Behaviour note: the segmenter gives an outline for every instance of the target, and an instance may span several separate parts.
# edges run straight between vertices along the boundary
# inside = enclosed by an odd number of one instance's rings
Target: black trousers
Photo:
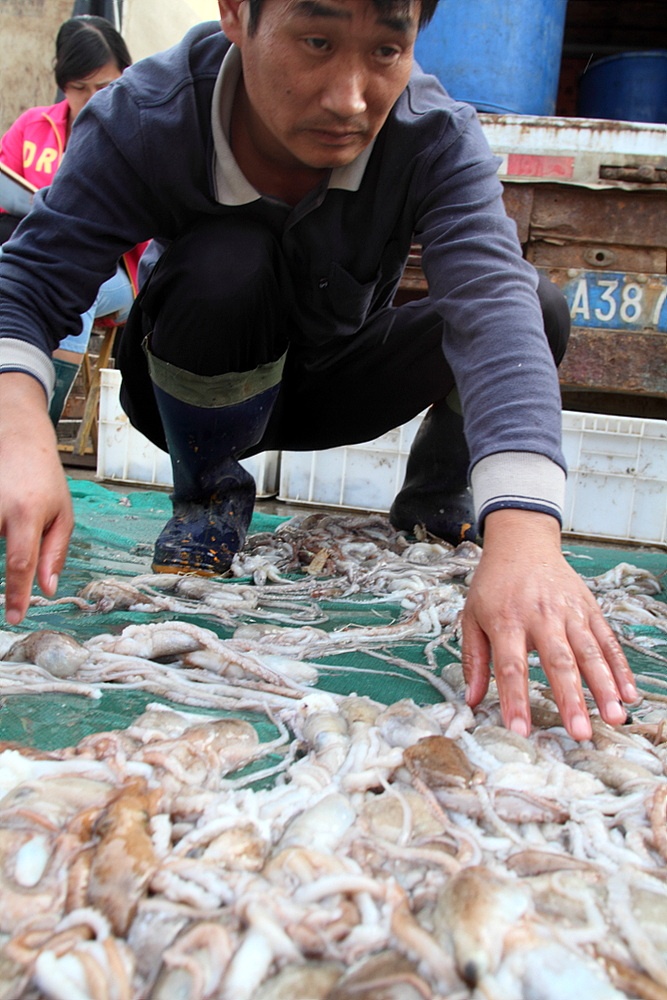
[[[433,403],[445,398],[454,387],[454,377],[442,351],[443,318],[434,311],[428,298],[379,310],[355,336],[338,338],[316,348],[301,343],[293,322],[291,281],[278,243],[267,229],[247,219],[236,223],[229,216],[204,218],[168,248],[136,300],[115,354],[123,377],[121,402],[133,425],[163,450],[167,450],[142,344],[149,333],[152,354],[168,363],[203,376],[250,371],[287,353],[281,389],[264,438],[254,452],[269,450],[316,450],[366,441],[406,422]],[[541,277],[538,291],[551,350],[557,365],[565,353],[570,327],[569,309],[560,289]]]

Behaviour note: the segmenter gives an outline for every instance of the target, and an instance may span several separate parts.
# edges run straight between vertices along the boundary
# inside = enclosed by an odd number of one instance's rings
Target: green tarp
[[[168,494],[155,491],[118,492],[91,481],[69,479],[74,504],[76,525],[67,564],[56,596],[74,595],[92,579],[109,575],[129,578],[149,572],[154,540],[171,511]],[[89,733],[125,727],[144,710],[145,704],[159,700],[153,695],[137,691],[104,691],[99,699],[50,694],[3,696],[0,684],[0,739],[47,750],[75,743]],[[335,659],[362,672],[336,671],[324,660],[321,687],[340,692],[353,691],[386,701],[410,696],[418,702],[435,702],[441,697],[429,683],[402,669],[391,667],[364,653],[349,653]],[[24,623],[8,631],[23,632],[39,629],[52,629],[67,632],[82,642],[95,634],[120,632],[127,624],[173,619],[173,614],[150,615],[125,612],[94,614],[80,611],[71,604],[31,607]],[[595,576],[624,561],[659,574],[667,571],[667,555],[663,551],[566,544],[565,549],[573,566],[584,576]],[[329,618],[324,628],[331,629],[350,623],[378,625],[391,622],[401,615],[401,607],[357,598],[342,602],[322,604]],[[286,518],[255,513],[250,532],[273,531]],[[389,652],[406,660],[423,663],[421,644],[407,643]],[[631,651],[628,656],[635,670],[655,670],[655,662]],[[222,639],[232,634],[207,617],[187,619],[215,631]],[[451,662],[452,657],[442,650],[442,662]],[[3,591],[4,587],[4,547],[2,551]]]

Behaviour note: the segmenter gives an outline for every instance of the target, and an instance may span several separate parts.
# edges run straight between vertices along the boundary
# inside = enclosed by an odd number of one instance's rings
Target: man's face
[[[284,168],[305,166],[318,169],[338,167],[350,164],[377,135],[410,76],[421,0],[398,0],[391,16],[382,15],[370,0],[265,0],[254,35],[248,32],[248,3],[220,0],[223,30],[241,48],[249,132],[257,152],[266,160]],[[236,24],[225,20],[224,13],[231,7],[237,10]]]

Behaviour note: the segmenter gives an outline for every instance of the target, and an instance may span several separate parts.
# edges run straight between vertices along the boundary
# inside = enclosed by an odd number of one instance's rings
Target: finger
[[[571,644],[566,634],[551,631],[535,636],[535,648],[538,653],[542,668],[547,677],[564,725],[569,734],[577,741],[591,739],[592,729],[585,700],[581,679],[580,667]],[[581,642],[578,654],[587,656],[592,676],[599,665],[599,647],[594,644],[598,654],[597,660],[591,641],[593,637],[589,635],[589,639],[585,646]]]
[[[54,595],[57,589],[59,578],[65,563],[69,542],[73,529],[73,517],[70,510],[66,514],[58,516],[46,532],[42,540],[41,548],[37,564],[37,580],[41,590],[45,595],[50,597]]]
[[[531,725],[528,680],[528,663],[524,631],[520,629],[506,629],[494,637],[491,648],[493,669],[497,687],[503,721],[507,728],[525,737],[530,735]]]
[[[41,538],[39,534],[28,526],[8,526],[6,534],[6,575],[5,598],[5,618],[8,624],[15,625],[22,621],[28,608],[35,576]]]
[[[614,726],[623,724],[627,717],[627,712],[623,704],[623,693],[626,689],[626,683],[621,689],[608,658],[615,652],[620,653],[621,661],[626,660],[619,647],[615,651],[612,643],[607,645],[607,655],[600,644],[594,622],[589,629],[575,622],[568,625],[568,640],[573,651],[578,668],[592,695],[605,722]],[[602,636],[602,629],[597,629],[601,639],[606,640],[608,636]],[[629,679],[631,688],[635,687]]]
[[[601,650],[606,662],[610,667],[616,683],[620,696],[624,702],[630,704],[637,701],[640,697],[631,668],[623,651],[611,628],[602,616],[596,616],[592,622],[592,629],[600,646]]]
[[[462,630],[462,639],[461,643],[463,676],[466,684],[466,703],[472,708],[476,707],[486,695],[488,690],[491,676],[490,664],[491,654],[490,646],[485,634],[472,619],[466,619],[464,615]]]

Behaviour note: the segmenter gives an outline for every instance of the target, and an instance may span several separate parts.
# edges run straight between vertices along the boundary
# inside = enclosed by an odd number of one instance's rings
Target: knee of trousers
[[[571,330],[571,320],[567,301],[561,289],[545,276],[540,273],[537,292],[543,315],[545,331],[553,357],[557,365],[561,362],[566,350]]]
[[[144,298],[144,307],[150,314],[156,305],[170,305],[188,290],[188,309],[206,310],[208,302],[216,308],[232,309],[240,297],[249,304],[257,297],[272,291],[285,293],[281,286],[283,264],[280,244],[269,228],[249,219],[242,220],[224,215],[206,217],[199,220],[172,242],[158,263]]]
[[[226,363],[240,371],[282,353],[288,332],[288,318],[292,311],[291,283],[280,244],[269,228],[254,221],[221,215],[201,219],[175,240],[157,264],[142,300],[142,308],[152,320],[153,343],[157,353],[178,366],[206,373],[210,364],[213,370],[225,370]],[[256,360],[251,345],[260,346]]]

